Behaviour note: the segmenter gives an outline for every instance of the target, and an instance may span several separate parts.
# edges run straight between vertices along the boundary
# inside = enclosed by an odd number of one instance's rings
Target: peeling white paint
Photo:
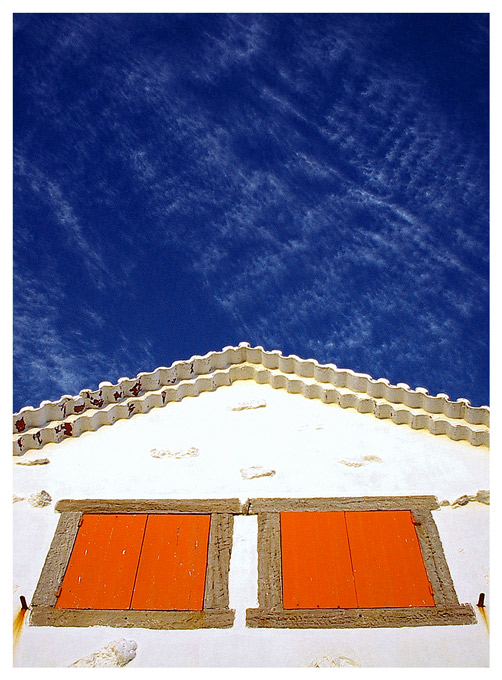
[[[275,475],[276,471],[272,469],[268,469],[261,466],[249,466],[251,467],[241,469],[240,472],[243,479],[253,479],[261,477],[270,477]]]
[[[383,462],[379,456],[373,455],[366,455],[361,458],[357,459],[345,460],[339,460],[338,462],[348,467],[362,467],[372,462],[379,462],[379,463]]]
[[[126,640],[123,638],[111,642],[100,650],[80,659],[70,666],[75,667],[102,668],[113,667],[122,667],[126,665],[136,657],[136,651],[138,646],[136,642],[132,640]]]
[[[152,457],[157,458],[164,458],[164,457],[177,459],[195,457],[199,456],[200,452],[198,448],[192,446],[192,447],[176,449],[175,450],[165,449],[159,449],[153,448],[150,452]]]
[[[31,506],[39,508],[45,507],[51,504],[52,499],[49,493],[44,490],[33,494],[28,497],[28,501]]]
[[[229,407],[231,411],[235,411],[252,410],[266,407],[266,400],[255,400],[253,401],[245,402],[241,402],[233,406]]]
[[[478,502],[486,505],[490,505],[490,492],[487,490],[479,490],[475,495],[471,495],[465,494],[456,499],[451,505],[453,507],[461,507],[466,505],[471,502]],[[446,506],[450,505],[449,500],[443,500],[438,504],[441,506]]]
[[[361,461],[351,460],[339,460],[338,462],[348,467],[361,467],[365,465],[365,463]]]
[[[327,655],[318,658],[309,665],[316,668],[347,667],[357,667],[360,665],[352,659],[348,657],[340,655],[334,657]]]

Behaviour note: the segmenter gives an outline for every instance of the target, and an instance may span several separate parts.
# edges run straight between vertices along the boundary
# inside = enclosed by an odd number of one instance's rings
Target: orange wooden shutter
[[[283,609],[309,608],[351,608],[357,606],[347,534],[343,512],[282,512],[281,518],[282,575],[283,579]]]
[[[203,606],[210,520],[210,515],[149,515],[146,527],[145,534],[132,601],[131,609],[156,610],[202,610]]]
[[[358,602],[359,607],[404,607],[435,606],[414,525],[410,511],[358,511],[345,513]]]
[[[281,532],[283,599],[283,609],[414,607],[435,605],[410,511],[365,511],[341,512],[281,512]]]
[[[109,514],[99,515],[89,514],[83,516],[83,521],[79,529],[69,563],[62,583],[61,592],[56,604],[56,608],[95,609],[127,609],[130,605],[147,515],[115,515]]]

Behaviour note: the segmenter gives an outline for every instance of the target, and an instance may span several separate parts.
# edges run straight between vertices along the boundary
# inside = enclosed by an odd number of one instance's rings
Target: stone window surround
[[[121,500],[60,500],[55,509],[61,514],[31,605],[30,624],[36,626],[59,626],[82,627],[99,625],[111,627],[165,629],[227,628],[233,626],[235,611],[229,609],[228,579],[233,535],[233,515],[242,513],[239,499],[195,500],[150,499],[142,500]],[[57,595],[69,562],[81,518],[84,513],[106,514],[136,513],[161,514],[211,514],[203,611],[104,610],[80,609],[56,609]]]
[[[80,626],[137,627],[165,629],[229,628],[234,624],[235,611],[229,609],[228,579],[232,546],[234,515],[258,515],[258,609],[246,609],[246,626],[254,628],[355,628],[475,624],[477,619],[470,604],[459,604],[438,533],[431,511],[440,507],[435,496],[387,496],[383,497],[317,498],[269,498],[251,499],[242,505],[238,499],[194,500],[190,499],[102,500],[60,500],[55,507],[61,516],[31,603],[30,624],[36,626]],[[433,588],[436,606],[403,608],[306,609],[284,610],[282,603],[282,582],[280,513],[290,511],[320,512],[351,510],[408,510],[412,512],[428,578]],[[203,611],[80,610],[56,608],[57,593],[62,583],[83,513],[211,514],[211,518]]]
[[[471,604],[459,604],[436,525],[430,511],[439,507],[437,500],[434,496],[396,496],[387,497],[252,499],[247,502],[247,513],[258,515],[258,609],[246,609],[246,626],[254,628],[335,628],[408,627],[440,625],[464,625],[477,623]],[[351,511],[376,510],[408,510],[412,513],[428,578],[434,591],[435,607],[324,609],[304,609],[284,610],[282,599],[282,575],[281,550],[280,513],[290,511],[298,512]]]

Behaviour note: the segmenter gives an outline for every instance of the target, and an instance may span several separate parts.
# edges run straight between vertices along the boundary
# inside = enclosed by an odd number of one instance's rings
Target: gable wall
[[[14,493],[24,498],[44,488],[52,497],[52,505],[35,509],[25,500],[14,504],[16,535],[15,570],[15,604],[22,593],[30,601],[58,521],[53,504],[63,498],[230,498],[338,496],[407,495],[431,494],[451,503],[460,496],[488,488],[488,449],[434,435],[334,405],[329,405],[249,381],[242,382],[178,402],[54,445],[26,454],[21,460],[50,459],[49,465],[15,466]],[[16,650],[17,666],[64,666],[120,637],[137,640],[139,653],[130,666],[181,665],[193,666],[308,665],[325,657],[343,665],[345,656],[362,665],[486,665],[487,631],[481,617],[479,625],[409,629],[284,631],[245,629],[244,609],[256,606],[256,516],[236,517],[230,584],[230,606],[237,610],[234,628],[228,630],[160,631],[95,628],[77,629],[25,627]],[[476,603],[479,592],[487,592],[487,506],[472,502],[463,507],[443,507],[433,512],[460,602]],[[274,475],[244,480],[241,470],[255,466],[275,471]],[[266,407],[238,410],[243,404],[264,401]],[[175,456],[195,448],[199,455]]]

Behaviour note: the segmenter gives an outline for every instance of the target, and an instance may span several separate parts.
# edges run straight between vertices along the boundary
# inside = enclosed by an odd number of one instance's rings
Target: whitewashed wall
[[[340,496],[432,494],[451,503],[460,496],[489,488],[487,449],[437,436],[362,414],[245,380],[211,393],[205,393],[84,435],[14,459],[14,494],[24,499],[14,503],[14,614],[18,611],[20,594],[30,603],[59,518],[53,507],[61,498],[222,498]],[[474,501],[462,507],[443,507],[433,512],[460,603],[470,602],[478,614],[478,625],[388,629],[283,630],[245,628],[245,608],[257,606],[256,516],[236,516],[230,578],[230,607],[237,610],[233,629],[217,630],[167,631],[141,629],[24,627],[15,648],[14,661],[18,667],[64,667],[120,638],[137,642],[136,656],[127,667],[191,666],[269,666],[354,665],[378,667],[401,666],[488,666],[488,627],[475,606],[480,592],[488,593],[488,506]],[[45,507],[32,507],[27,498],[43,489],[49,493],[53,502]],[[259,466],[276,474],[246,480],[240,470]],[[265,408],[231,410],[245,403],[265,401]],[[47,457],[49,464],[26,466],[18,463]],[[198,455],[175,456],[180,451]]]

